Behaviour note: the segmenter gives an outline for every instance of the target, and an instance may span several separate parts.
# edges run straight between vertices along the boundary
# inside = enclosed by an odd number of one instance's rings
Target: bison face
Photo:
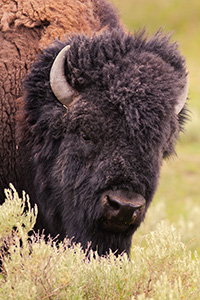
[[[34,144],[33,149],[37,149],[33,156],[36,170],[34,194],[40,211],[39,219],[42,224],[39,228],[43,227],[53,236],[59,235],[60,240],[67,236],[77,242],[81,242],[83,247],[87,248],[88,242],[91,242],[91,247],[98,250],[100,254],[105,254],[110,249],[121,252],[129,249],[132,234],[139,226],[153,197],[157,184],[163,152],[163,141],[152,146],[152,140],[149,136],[144,139],[145,143],[141,144],[142,132],[135,129],[134,136],[131,127],[124,114],[121,114],[116,106],[108,102],[107,96],[90,94],[88,92],[80,97],[67,112],[62,108],[51,120],[51,125],[47,133],[45,128],[43,134],[44,122],[49,121],[53,115],[51,110],[44,112],[37,126],[40,131],[39,138],[44,140],[37,141],[38,147],[42,147],[40,152]],[[58,132],[63,133],[60,138]]]
[[[56,56],[66,44],[58,43],[46,50],[34,66],[25,83],[26,92],[24,109],[26,114],[25,123],[22,127],[24,134],[20,144],[23,164],[29,175],[24,178],[25,188],[30,194],[32,201],[39,205],[39,215],[36,229],[44,229],[53,236],[59,235],[61,240],[67,236],[87,248],[89,242],[94,250],[98,250],[99,254],[104,254],[111,249],[117,253],[125,251],[129,252],[132,235],[142,221],[155,192],[157,186],[162,159],[174,152],[174,143],[183,124],[185,111],[182,107],[185,101],[187,90],[187,75],[183,58],[178,54],[175,44],[170,44],[168,38],[157,35],[147,42],[141,34],[134,38],[120,31],[104,33],[91,39],[84,37],[75,37],[67,43],[72,44],[63,55],[53,76],[51,71]]]
[[[86,241],[90,240],[94,232],[102,232],[102,237],[106,231],[109,236],[113,234],[131,234],[138,226],[144,217],[145,212],[154,192],[157,181],[161,159],[161,155],[158,148],[156,157],[154,159],[154,153],[148,153],[144,159],[143,154],[137,147],[136,142],[130,135],[130,131],[123,117],[118,115],[115,107],[107,103],[105,111],[94,105],[90,105],[81,98],[65,117],[67,125],[67,132],[65,138],[63,139],[52,170],[52,180],[54,183],[54,189],[59,191],[57,198],[58,204],[62,207],[58,218],[64,220],[60,223],[65,227],[64,232],[69,233],[70,226],[72,227],[70,236],[80,234],[87,229],[88,235]],[[78,233],[74,235],[74,219],[75,221]],[[72,218],[73,222],[64,221]]]

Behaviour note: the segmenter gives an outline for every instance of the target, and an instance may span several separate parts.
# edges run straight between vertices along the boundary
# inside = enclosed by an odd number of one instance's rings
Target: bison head
[[[184,105],[187,96],[188,82],[184,58],[179,54],[176,44],[170,43],[169,38],[158,33],[147,41],[143,32],[132,36],[118,30],[101,34],[92,38],[85,36],[75,36],[63,43],[58,41],[52,46],[45,50],[33,67],[24,84],[25,88],[24,104],[25,118],[21,127],[23,133],[20,144],[23,172],[27,173],[23,178],[23,186],[29,193],[33,202],[39,206],[39,214],[36,228],[62,239],[67,236],[87,248],[89,241],[92,248],[100,254],[106,254],[110,249],[119,253],[125,251],[129,253],[132,235],[142,221],[156,190],[162,160],[173,153],[176,139],[184,123],[186,112]]]

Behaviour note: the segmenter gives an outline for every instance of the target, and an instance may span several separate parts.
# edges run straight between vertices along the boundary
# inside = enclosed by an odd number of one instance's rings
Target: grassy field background
[[[162,219],[167,219],[169,223],[174,223],[177,228],[181,231],[182,237],[190,249],[197,249],[200,254],[200,151],[200,1],[194,0],[190,4],[185,0],[128,0],[124,1],[118,0],[111,0],[117,7],[122,20],[133,34],[135,30],[145,27],[150,36],[160,28],[167,33],[172,33],[172,41],[177,41],[180,47],[181,53],[185,56],[189,73],[190,83],[188,107],[190,111],[190,120],[187,125],[185,133],[182,134],[177,146],[177,156],[170,159],[163,164],[159,188],[151,208],[150,208],[144,225],[139,230],[134,237],[133,242],[135,244],[139,243],[143,233],[155,228],[157,222]]]

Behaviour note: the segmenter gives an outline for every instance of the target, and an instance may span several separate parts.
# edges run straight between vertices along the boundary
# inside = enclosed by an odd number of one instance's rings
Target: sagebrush
[[[28,232],[34,224],[38,208],[30,209],[29,200],[26,195],[21,200],[13,187],[6,192],[7,197],[5,202],[0,209],[0,228],[6,231],[0,230],[0,237],[1,245],[10,236],[9,250],[3,258],[3,266],[0,278],[0,299],[110,299],[129,299],[134,300],[155,299],[199,299],[200,281],[199,259],[194,252],[194,259],[182,241],[177,231],[173,226],[169,226],[164,222],[159,223],[155,230],[144,236],[146,247],[132,246],[131,257],[130,261],[125,253],[117,258],[112,252],[106,257],[99,257],[96,253],[91,251],[87,258],[79,245],[74,245],[67,239],[58,245],[50,239],[47,243],[42,236],[35,235],[30,238]],[[25,204],[28,209],[24,214]]]

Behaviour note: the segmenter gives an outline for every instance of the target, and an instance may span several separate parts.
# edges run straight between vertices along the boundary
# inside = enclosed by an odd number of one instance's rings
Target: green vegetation
[[[78,299],[97,299],[151,300],[170,299],[199,300],[200,272],[200,261],[196,253],[192,256],[178,234],[176,229],[165,222],[158,223],[155,230],[144,235],[140,241],[144,246],[133,246],[130,261],[125,254],[117,258],[112,253],[107,257],[98,257],[97,253],[90,252],[90,259],[86,258],[79,245],[69,247],[68,240],[56,247],[54,241],[45,242],[43,238],[35,237],[30,238],[27,234],[34,224],[37,213],[36,207],[32,210],[28,204],[28,213],[23,213],[24,206],[29,203],[26,194],[21,201],[12,186],[7,192],[7,198],[0,210],[0,228],[4,228],[0,233],[0,247],[6,244],[8,249],[4,254],[2,271],[0,275],[0,300],[34,299]],[[159,209],[164,210],[161,206],[153,210],[158,216]],[[156,222],[152,216],[148,224]]]
[[[145,27],[150,36],[160,28],[167,33],[172,33],[172,41],[177,41],[180,47],[181,53],[185,56],[189,72],[190,84],[188,107],[190,111],[190,120],[186,127],[185,133],[181,135],[180,140],[177,146],[177,156],[174,157],[164,162],[161,174],[160,184],[153,203],[148,212],[149,219],[151,218],[156,206],[159,207],[160,203],[164,206],[161,211],[157,211],[155,216],[156,220],[160,216],[159,220],[164,218],[175,225],[180,230],[184,240],[192,250],[197,249],[200,255],[200,222],[199,220],[200,212],[200,117],[200,27],[199,23],[200,17],[200,1],[195,0],[189,5],[187,0],[165,0],[161,1],[157,0],[128,0],[124,1],[116,0],[112,0],[119,10],[122,19],[132,33],[142,27]],[[134,237],[133,242],[134,245],[138,243],[138,235],[142,235],[142,228],[140,228]],[[151,228],[148,218],[145,221],[146,226],[154,230],[156,225]]]

